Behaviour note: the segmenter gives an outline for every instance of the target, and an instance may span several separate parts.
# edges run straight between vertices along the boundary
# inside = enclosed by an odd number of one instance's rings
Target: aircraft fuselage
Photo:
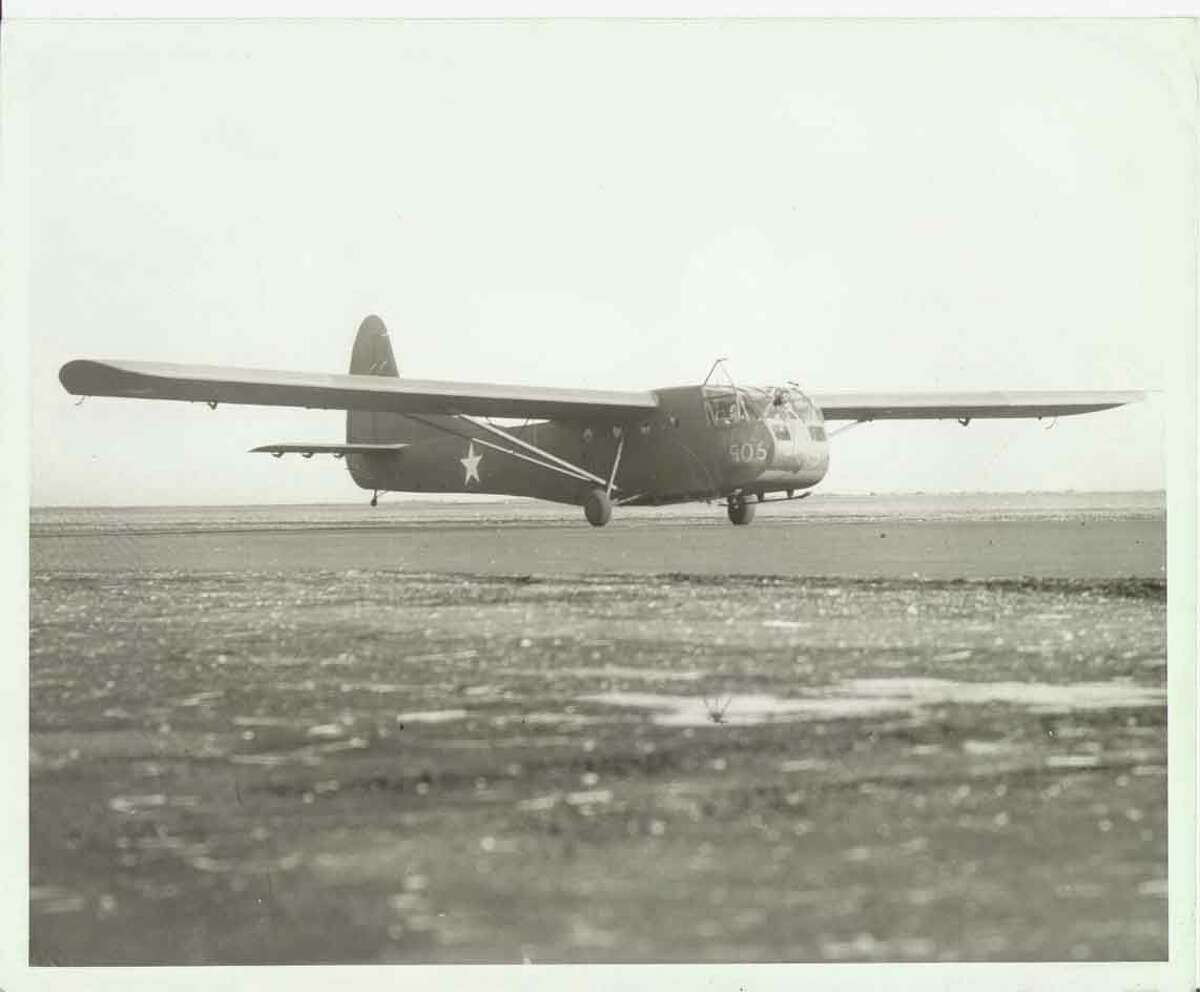
[[[631,503],[663,503],[724,497],[736,491],[749,495],[811,488],[826,475],[830,449],[819,409],[796,389],[761,390],[716,386],[686,386],[657,390],[659,408],[641,420],[621,423],[550,420],[503,428],[512,436],[615,485],[614,496]],[[353,454],[346,457],[353,480],[363,489],[439,493],[479,493],[528,496],[578,505],[595,485],[489,447],[489,438],[471,419],[443,416],[410,423],[403,432],[409,444],[401,453]],[[392,433],[381,423],[379,437]]]
[[[58,377],[69,394],[202,402],[215,409],[220,403],[346,410],[346,442],[274,442],[252,448],[257,453],[344,456],[356,484],[373,492],[372,506],[382,491],[516,495],[579,505],[593,527],[609,522],[614,506],[721,499],[733,525],[750,523],[758,500],[802,497],[827,474],[830,453],[824,418],[856,424],[880,420],[956,420],[965,427],[975,419],[1060,417],[1112,409],[1144,398],[1136,391],[1054,390],[899,393],[890,391],[820,394],[819,405],[795,387],[747,388],[712,380],[724,359],[715,362],[703,383],[654,391],[568,388],[400,378],[387,327],[373,314],[359,324],[348,375],[78,358],[63,365]],[[500,425],[485,418],[531,418]]]

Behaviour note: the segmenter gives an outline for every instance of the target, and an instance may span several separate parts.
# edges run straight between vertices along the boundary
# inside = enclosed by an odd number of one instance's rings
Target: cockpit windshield
[[[794,387],[770,387],[751,391],[756,394],[755,405],[759,417],[766,420],[797,419],[806,424],[820,423],[822,419],[819,411],[807,396]]]
[[[728,426],[751,418],[747,409],[743,392],[734,387],[718,386],[704,386],[703,392],[706,414],[711,425],[719,427]]]
[[[724,427],[746,420],[763,420],[773,422],[798,420],[807,425],[821,424],[823,420],[819,410],[806,395],[794,387],[740,387],[708,385],[702,389],[706,414],[711,426]]]

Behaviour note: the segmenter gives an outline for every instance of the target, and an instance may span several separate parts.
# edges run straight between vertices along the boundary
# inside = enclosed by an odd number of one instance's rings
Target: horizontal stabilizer
[[[315,454],[330,454],[336,457],[354,454],[379,454],[398,453],[409,445],[402,443],[386,444],[382,443],[326,444],[281,443],[262,445],[249,450],[253,453],[269,453],[277,457],[291,453],[300,454],[307,458],[311,457]]]

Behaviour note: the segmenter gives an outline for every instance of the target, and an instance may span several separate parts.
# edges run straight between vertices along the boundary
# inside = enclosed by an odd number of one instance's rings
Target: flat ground
[[[632,512],[597,533],[570,511],[504,506],[98,511],[35,510],[31,548],[31,962],[37,964],[553,961],[1161,959],[1166,952],[1165,526],[1158,498],[1020,498],[809,502],[733,529],[714,510]]]

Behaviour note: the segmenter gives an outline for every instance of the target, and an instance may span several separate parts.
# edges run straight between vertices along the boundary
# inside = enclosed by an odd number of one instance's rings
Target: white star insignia
[[[478,483],[480,482],[479,469],[479,465],[482,459],[482,455],[474,452],[473,441],[469,445],[467,456],[459,461],[464,466],[465,472],[464,485],[468,485],[473,480]]]

